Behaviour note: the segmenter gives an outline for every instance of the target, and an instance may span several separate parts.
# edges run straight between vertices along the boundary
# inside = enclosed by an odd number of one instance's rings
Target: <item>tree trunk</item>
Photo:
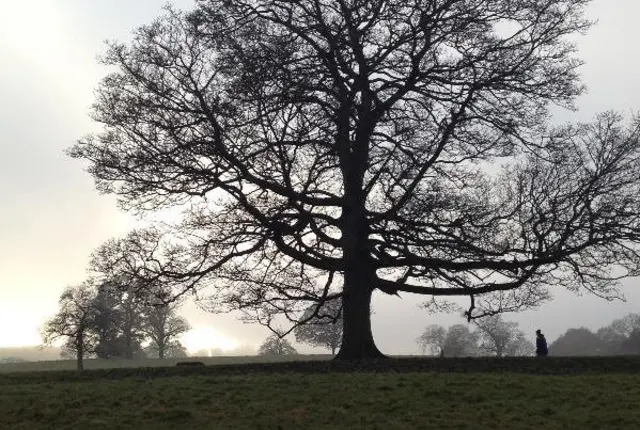
[[[367,281],[369,277],[359,277],[355,274],[345,273],[345,283],[343,301],[343,334],[342,341],[339,353],[334,358],[338,360],[355,360],[384,358],[385,356],[380,352],[375,344],[371,328],[370,307],[372,292],[372,287]]]
[[[165,348],[166,350],[165,344],[164,342],[160,342],[159,344],[158,342],[158,357],[159,359],[163,359],[165,355]]]
[[[131,330],[129,327],[127,327],[124,334],[125,342],[124,349],[124,358],[127,359],[133,359],[132,335]]]
[[[78,344],[80,345],[76,345],[76,359],[77,371],[81,373],[84,369],[83,360],[83,353],[84,353],[82,344]]]
[[[375,345],[371,329],[371,299],[376,280],[375,269],[372,265],[368,240],[369,230],[368,221],[365,216],[364,197],[362,193],[362,185],[361,180],[354,184],[348,182],[345,186],[346,194],[351,196],[343,209],[341,228],[342,232],[343,257],[345,262],[343,295],[342,299],[343,307],[343,332],[340,350],[334,358],[338,360],[350,360],[373,359],[385,357]]]
[[[343,309],[343,335],[340,350],[334,358],[338,360],[354,360],[383,358],[384,356],[375,345],[371,329],[371,299],[377,278],[371,259],[369,236],[371,232],[366,207],[367,196],[364,190],[364,179],[369,157],[369,140],[375,125],[371,115],[372,101],[367,90],[363,91],[361,104],[358,108],[359,125],[357,129],[355,142],[351,142],[347,131],[349,119],[345,112],[349,111],[349,106],[343,106],[347,109],[340,113],[339,148],[340,161],[344,184],[344,202],[340,222],[341,238],[344,266]]]

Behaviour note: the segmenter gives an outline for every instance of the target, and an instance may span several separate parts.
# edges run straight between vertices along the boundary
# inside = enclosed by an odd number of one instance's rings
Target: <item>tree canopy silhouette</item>
[[[581,287],[603,296],[615,295],[615,281],[621,276],[638,273],[640,195],[638,191],[638,121],[628,127],[616,113],[600,114],[593,123],[551,127],[548,105],[570,107],[583,90],[576,71],[581,64],[569,39],[592,25],[583,15],[589,0],[202,0],[188,13],[168,9],[166,15],[138,30],[131,44],[111,43],[103,63],[116,69],[99,86],[92,115],[104,131],[82,138],[70,151],[71,156],[88,161],[99,191],[117,194],[124,208],[141,213],[179,206],[188,207],[180,223],[133,233],[104,252],[103,266],[135,276],[139,286],[157,283],[173,287],[173,295],[206,289],[213,311],[242,310],[267,326],[280,314],[295,322],[310,304],[340,298],[343,303],[343,339],[338,358],[353,359],[381,356],[371,333],[370,303],[373,292],[470,297],[469,318],[536,304],[548,298],[547,286]]]

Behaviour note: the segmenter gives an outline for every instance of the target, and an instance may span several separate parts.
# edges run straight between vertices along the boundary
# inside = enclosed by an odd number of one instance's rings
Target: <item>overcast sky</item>
[[[90,252],[104,241],[124,233],[135,225],[135,220],[118,210],[112,197],[98,195],[82,163],[64,156],[63,151],[84,134],[96,129],[87,116],[96,84],[105,71],[96,61],[97,54],[103,51],[105,39],[127,40],[132,30],[159,15],[165,2],[154,0],[0,0],[0,346],[32,345],[40,343],[38,330],[46,318],[56,312],[58,297],[63,287],[83,281]],[[587,36],[579,39],[580,57],[588,63],[581,71],[589,92],[579,100],[579,113],[562,115],[563,119],[589,119],[598,111],[614,109],[629,113],[640,109],[640,28],[637,24],[640,8],[639,0],[594,0],[589,14],[600,21]],[[628,312],[640,312],[639,279],[628,279],[623,289],[627,302],[608,303],[591,296],[576,297],[559,291],[553,302],[536,311],[507,317],[521,323],[521,328],[528,332],[541,328],[552,340],[571,326],[585,326],[595,329]],[[451,324],[461,321],[460,317],[428,315],[417,307],[420,300],[408,295],[402,299],[375,296],[374,333],[380,348],[387,353],[413,353],[417,351],[414,340],[429,323]],[[257,345],[267,333],[264,328],[241,324],[232,316],[209,315],[190,306],[183,311],[196,330],[188,341],[189,346],[227,346],[236,343]],[[192,0],[173,1],[178,8],[191,8]]]

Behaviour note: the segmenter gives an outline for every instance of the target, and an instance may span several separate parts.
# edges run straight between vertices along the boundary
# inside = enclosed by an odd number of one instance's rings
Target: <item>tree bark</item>
[[[129,334],[125,335],[125,359],[133,359],[132,342],[131,336]]]
[[[162,342],[158,344],[158,357],[159,359],[163,359],[165,355],[165,346],[164,342]]]
[[[76,359],[77,371],[81,373],[84,369],[83,358],[84,350],[82,343],[76,345]]]
[[[345,272],[345,287],[343,299],[343,333],[342,342],[339,353],[335,357],[336,360],[355,360],[384,358],[385,356],[379,350],[375,344],[371,328],[370,308],[371,298],[373,290],[370,284],[368,284],[369,277],[358,277],[357,273],[350,274]]]
[[[375,345],[371,329],[371,299],[376,281],[375,269],[371,263],[369,244],[370,227],[366,214],[366,195],[363,189],[363,181],[368,155],[368,132],[359,130],[360,136],[357,140],[354,151],[345,150],[349,145],[343,141],[341,145],[341,159],[344,183],[345,199],[340,222],[344,267],[343,308],[343,332],[340,350],[334,358],[338,360],[354,360],[384,358],[384,356]],[[343,139],[348,142],[348,137]]]

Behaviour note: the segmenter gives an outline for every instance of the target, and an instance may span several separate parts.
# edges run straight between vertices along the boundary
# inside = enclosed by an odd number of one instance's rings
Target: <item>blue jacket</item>
[[[541,335],[536,338],[536,354],[539,355],[547,355],[548,353],[548,349],[546,340],[544,336],[545,335]]]

